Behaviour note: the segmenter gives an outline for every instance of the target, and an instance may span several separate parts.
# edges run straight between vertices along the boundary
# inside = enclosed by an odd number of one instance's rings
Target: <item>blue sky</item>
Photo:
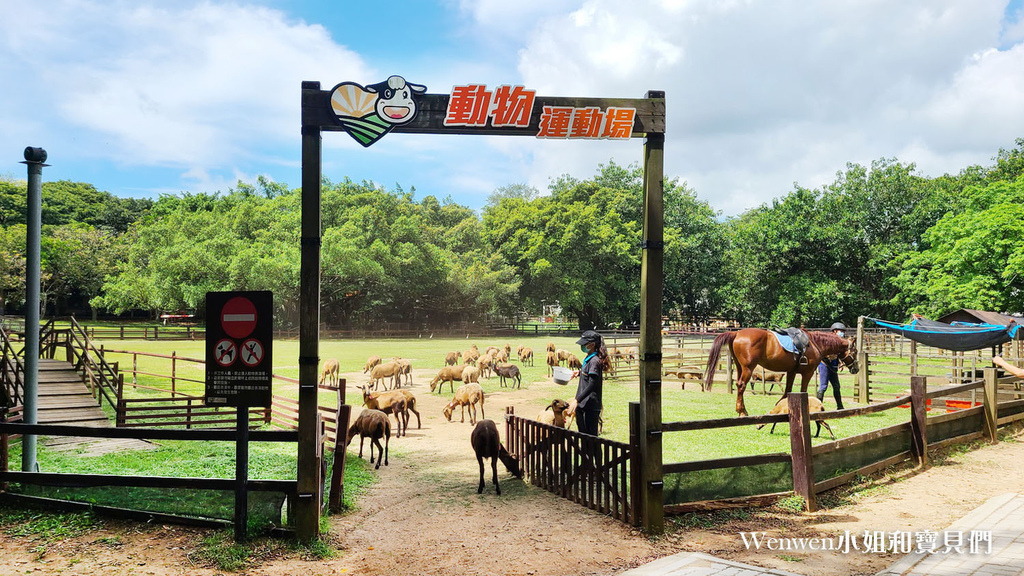
[[[339,0],[217,2],[134,0],[0,0],[0,177],[24,178],[21,152],[26,145],[46,147],[51,159],[44,178],[86,181],[123,197],[220,190],[262,175],[294,187],[299,185],[299,89],[301,80],[319,80],[326,88],[345,80],[368,84],[396,73],[442,94],[458,83],[521,84],[550,96],[639,97],[652,88],[667,92],[666,174],[684,180],[724,215],[735,214],[789,192],[795,183],[812,187],[830,183],[846,163],[898,157],[931,177],[985,162],[1024,134],[1024,0],[942,0],[807,2],[796,1],[640,0],[628,3],[612,0],[454,0],[393,3],[393,9]],[[365,150],[340,132],[324,134],[324,174],[331,179],[371,180],[480,207],[494,187],[522,181],[544,190],[551,179],[565,173],[585,178],[610,159],[626,164],[640,160],[641,142],[542,141],[531,138],[408,135],[392,134]]]

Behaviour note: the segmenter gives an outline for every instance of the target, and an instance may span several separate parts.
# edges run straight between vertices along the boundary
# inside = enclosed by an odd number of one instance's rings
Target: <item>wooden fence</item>
[[[955,352],[923,346],[901,336],[874,329],[865,329],[863,348],[859,349],[860,371],[847,390],[861,403],[881,402],[908,393],[911,376],[925,376],[932,386],[960,384],[980,379],[984,368],[991,365],[991,351]],[[694,387],[700,387],[711,346],[718,332],[689,332],[663,334],[662,360],[663,382],[679,383],[684,390],[688,384]],[[635,337],[627,335],[610,335],[605,339],[612,357],[613,371],[607,378],[634,383],[639,377],[639,365],[635,358],[639,343]],[[729,354],[723,353],[715,370],[714,382],[725,384],[726,391],[733,394],[738,373]],[[773,374],[758,367],[747,389],[754,392],[781,394],[783,386],[764,380],[773,378]],[[1020,353],[1024,346],[1024,341],[1015,341],[1004,346],[1004,359],[1019,366],[1024,366],[1024,357]],[[978,401],[976,390],[953,399],[953,403]]]
[[[506,415],[506,438],[509,452],[518,458],[526,479],[532,484],[574,502],[632,525],[639,525],[639,483],[634,477],[639,471],[639,450],[636,435],[638,420],[631,409],[630,425],[631,442],[627,444],[584,434],[515,416],[512,407],[508,407]]]
[[[965,352],[956,352],[925,346],[896,334],[866,328],[860,353],[861,371],[856,382],[856,398],[862,403],[886,400],[905,394],[909,390],[908,383],[913,376],[923,376],[931,386],[956,385],[981,379],[985,368],[992,365],[991,359],[993,351],[988,349]],[[1013,341],[999,347],[1005,360],[1018,366],[1024,365],[1024,358],[1021,353],[1024,348],[1024,341]],[[967,402],[978,403],[978,389],[950,399],[955,406]],[[1018,383],[1015,391],[1020,392],[1021,388]],[[1014,398],[1024,398],[1024,394],[1019,394]]]
[[[168,521],[206,526],[224,527],[234,524],[236,539],[244,539],[247,531],[247,501],[249,492],[275,492],[281,494],[281,503],[287,498],[293,502],[297,496],[297,482],[293,480],[248,480],[248,442],[298,442],[298,433],[291,431],[249,431],[241,441],[237,430],[184,430],[126,429],[79,426],[26,424],[0,420],[0,439],[5,435],[24,434],[97,438],[129,438],[147,440],[212,441],[233,441],[244,443],[245,462],[236,466],[236,478],[157,477],[153,476],[10,471],[8,466],[7,445],[2,441],[3,454],[0,459],[0,488],[0,500],[21,503],[27,502],[60,507],[78,507],[146,521]],[[197,511],[191,516],[140,510],[130,510],[8,492],[6,483],[15,483],[21,486],[42,486],[76,488],[99,487],[123,487],[228,491],[236,492],[234,522],[203,517],[203,511]]]
[[[72,328],[56,330],[49,321],[41,335],[41,353],[52,359],[63,349],[67,360],[80,370],[85,384],[99,404],[105,402],[114,409],[116,426],[120,428],[143,427],[149,428],[180,427],[187,429],[202,427],[222,427],[235,425],[236,413],[231,407],[206,405],[203,396],[181,390],[181,385],[204,385],[206,380],[185,375],[205,368],[205,359],[169,354],[112,349],[95,345],[83,329],[72,318]],[[250,427],[255,428],[265,424],[292,429],[297,427],[297,401],[281,394],[274,394],[272,407],[250,408]],[[22,366],[8,339],[3,338],[0,359],[0,376],[0,384],[12,391],[15,398],[20,400]],[[344,403],[344,380],[339,386],[323,385],[319,389],[332,393],[333,399],[319,406],[333,447],[336,435],[339,406]],[[166,372],[140,370],[137,363],[140,357],[168,360],[169,367]],[[296,379],[273,375],[274,384],[298,386]],[[133,397],[125,392],[126,387],[151,393],[146,397]],[[139,376],[169,384],[169,386],[154,386],[141,383]],[[181,363],[194,364],[192,371],[179,371]],[[125,356],[125,362],[106,360],[118,356]],[[131,357],[130,369],[126,358]]]
[[[205,370],[205,359],[169,354],[112,349],[101,346],[100,351],[104,356],[131,356],[131,369],[127,368],[128,362],[112,362],[119,375],[118,401],[116,410],[118,427],[142,427],[177,426],[189,429],[196,426],[215,426],[233,422],[234,409],[218,406],[206,406],[202,396],[186,393],[179,390],[179,384],[205,384],[204,380],[184,376],[179,369],[180,363],[188,363]],[[250,417],[253,427],[268,424],[287,429],[297,429],[298,400],[275,392],[270,407],[250,409]],[[318,389],[331,393],[331,400],[326,404],[320,404],[319,410],[325,423],[330,447],[336,440],[339,408],[344,403],[345,381],[341,380],[339,385],[321,384]],[[167,372],[138,370],[139,357],[168,360]],[[168,395],[148,398],[129,398],[123,393],[126,386],[133,388]],[[272,383],[289,387],[298,387],[298,380],[274,374]],[[148,386],[139,383],[139,375],[169,383],[170,387]]]
[[[324,424],[324,430],[328,443],[328,449],[332,451],[338,442],[339,430],[344,434],[349,422],[348,416],[343,411],[346,399],[346,379],[340,379],[338,385],[326,383],[317,385],[319,390],[329,392],[334,401],[328,404],[318,404],[318,411]],[[299,402],[295,399],[274,393],[269,423],[280,428],[298,430]],[[287,383],[298,386],[298,380],[274,375],[275,381]]]
[[[18,405],[23,404],[24,384],[23,379],[24,367],[19,354],[15,349],[4,326],[0,326],[0,389],[0,409],[9,404]]]
[[[1011,398],[999,388],[1012,389],[1021,382],[1014,377],[999,379],[994,368],[986,368],[984,380],[928,390],[925,377],[916,376],[911,380],[911,394],[863,407],[809,414],[806,393],[794,393],[789,396],[789,414],[664,423],[662,429],[664,433],[789,422],[791,447],[789,452],[667,464],[663,466],[666,513],[676,513],[719,507],[756,504],[793,493],[803,497],[809,509],[815,509],[817,494],[892,465],[911,460],[926,465],[928,450],[983,437],[996,442],[996,427],[1024,419],[1024,400]],[[811,445],[811,423],[866,415],[907,405],[911,408],[908,422],[815,446]],[[934,400],[952,398],[976,390],[982,390],[982,401],[980,406],[955,410],[950,408],[937,415],[928,415],[928,409]]]
[[[721,332],[674,332],[662,336],[662,360],[663,382],[679,383],[683,390],[687,384],[700,389],[710,350],[714,340]],[[608,378],[623,381],[639,381],[639,364],[637,360],[638,341],[635,335],[611,335],[605,338],[612,361],[613,371]],[[715,370],[715,382],[725,382],[727,392],[733,392],[736,375],[730,354],[723,353]],[[755,383],[751,383],[750,387],[752,391]]]

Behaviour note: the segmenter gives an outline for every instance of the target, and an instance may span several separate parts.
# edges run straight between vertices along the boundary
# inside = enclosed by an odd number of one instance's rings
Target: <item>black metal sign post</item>
[[[397,133],[533,136],[548,139],[614,139],[645,138],[644,165],[644,209],[641,324],[644,329],[640,342],[642,423],[645,431],[641,452],[648,463],[643,466],[645,496],[644,529],[655,534],[662,530],[661,497],[661,398],[660,393],[661,343],[663,147],[665,130],[665,92],[649,91],[644,98],[588,98],[539,96],[522,86],[489,87],[479,84],[454,86],[449,94],[426,94],[427,87],[394,75],[381,82],[365,86],[346,81],[324,91],[318,81],[302,82],[302,222],[300,286],[299,416],[298,481],[300,496],[296,513],[297,536],[304,541],[318,536],[320,503],[315,501],[317,472],[320,468],[316,447],[316,388],[319,334],[321,132],[331,131],[345,132],[366,148],[392,132]]]
[[[219,405],[236,407],[236,457],[234,529],[236,541],[241,542],[247,538],[248,512],[249,408],[254,407],[269,407],[272,401],[272,368],[273,306],[272,293],[268,291],[252,292],[208,292],[206,296],[207,310],[205,404],[215,406]]]

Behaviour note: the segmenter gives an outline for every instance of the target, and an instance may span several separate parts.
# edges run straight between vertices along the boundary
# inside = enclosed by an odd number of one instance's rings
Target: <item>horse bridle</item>
[[[840,359],[847,368],[851,374],[857,374],[859,370],[858,359],[857,361],[856,338],[852,338],[848,347],[845,355]]]

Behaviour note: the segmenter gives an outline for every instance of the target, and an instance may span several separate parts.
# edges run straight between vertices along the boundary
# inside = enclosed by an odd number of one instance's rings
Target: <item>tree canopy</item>
[[[1024,138],[1013,149],[1000,149],[989,166],[969,166],[956,175],[922,177],[915,165],[884,157],[867,166],[849,163],[830,183],[814,190],[797,185],[789,193],[734,217],[724,218],[683,181],[667,179],[664,187],[665,227],[664,308],[670,316],[690,323],[725,317],[749,325],[826,325],[837,320],[852,322],[861,313],[900,320],[914,312],[936,316],[962,306],[1017,313],[1024,309],[1024,295],[1019,288],[1024,266]],[[566,175],[552,181],[546,193],[519,182],[493,189],[480,213],[451,200],[349,179],[322,182],[322,318],[328,325],[351,328],[382,322],[435,326],[538,313],[545,304],[557,304],[583,328],[633,325],[638,319],[643,196],[641,168],[608,162],[587,179]],[[208,290],[272,290],[283,322],[294,322],[298,311],[300,191],[261,177],[253,184],[241,183],[224,193],[186,193],[162,196],[157,200],[120,198],[86,183],[63,181],[43,183],[43,295],[51,313],[88,307],[112,312],[201,310]],[[0,178],[0,311],[20,306],[24,299],[25,245],[25,182]]]

